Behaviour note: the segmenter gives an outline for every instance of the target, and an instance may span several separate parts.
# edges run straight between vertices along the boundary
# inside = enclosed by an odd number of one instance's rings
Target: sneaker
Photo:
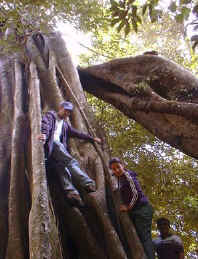
[[[93,184],[90,184],[84,187],[84,188],[87,193],[94,192],[96,191],[96,188],[95,183],[91,183]]]
[[[72,193],[71,192],[66,195],[67,199],[71,206],[80,207],[78,208],[83,208],[85,205],[83,201],[79,195],[80,194]]]

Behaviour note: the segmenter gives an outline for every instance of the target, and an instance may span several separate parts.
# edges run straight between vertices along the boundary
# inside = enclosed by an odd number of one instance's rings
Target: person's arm
[[[175,248],[179,255],[178,259],[179,258],[180,259],[184,259],[184,248],[183,243],[180,237],[176,235],[174,235],[174,241],[173,239],[175,247]]]
[[[129,209],[127,205],[123,204],[121,204],[120,207],[120,212],[127,212]]]
[[[138,198],[138,193],[132,177],[127,171],[125,174],[125,178],[128,183],[127,187],[122,187],[124,195],[125,197],[126,195],[126,199],[125,203],[120,206],[120,211],[122,212],[126,212],[132,209]],[[127,188],[127,190],[123,190],[126,188]]]
[[[74,128],[69,125],[68,126],[68,133],[70,137],[78,137],[76,138],[87,140],[93,143],[94,142],[96,142],[100,144],[101,143],[101,139],[99,138],[95,138],[87,134],[81,132]]]
[[[184,252],[180,252],[179,255],[179,259],[184,259]]]
[[[49,136],[50,129],[51,127],[52,119],[52,115],[48,113],[47,113],[42,117],[41,126],[41,133],[38,137],[39,140],[45,143]]]

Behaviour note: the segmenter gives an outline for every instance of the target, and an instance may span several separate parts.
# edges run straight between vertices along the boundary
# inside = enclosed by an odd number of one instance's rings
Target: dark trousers
[[[81,170],[78,161],[71,156],[65,148],[63,144],[60,142],[55,141],[53,145],[53,150],[49,160],[49,163],[50,167],[55,168],[57,172],[63,189],[66,193],[70,192],[74,193],[79,194],[77,190],[74,186],[73,183],[78,186],[85,188],[89,185],[95,184],[93,180],[85,173]]]
[[[148,259],[153,259],[155,258],[153,245],[152,243],[151,230],[152,222],[153,210],[152,206],[148,203],[146,203],[141,206],[138,207],[131,210],[130,209],[129,215],[136,229],[137,234],[142,244],[146,255]]]

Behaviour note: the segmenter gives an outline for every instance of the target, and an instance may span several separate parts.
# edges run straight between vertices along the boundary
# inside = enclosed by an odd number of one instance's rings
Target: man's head
[[[72,103],[68,101],[65,101],[61,103],[59,107],[58,114],[58,115],[61,119],[65,119],[70,116],[71,112],[73,109],[73,105]]]
[[[124,166],[122,162],[119,158],[115,157],[113,158],[109,161],[109,167],[113,172],[113,174],[119,177],[120,176],[124,173],[125,169],[124,170]]]
[[[160,232],[161,236],[164,236],[165,237],[169,235],[170,227],[170,221],[166,218],[162,217],[158,219],[157,220],[157,227]]]

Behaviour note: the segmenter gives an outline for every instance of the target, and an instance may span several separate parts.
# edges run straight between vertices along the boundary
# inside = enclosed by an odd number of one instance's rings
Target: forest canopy
[[[94,0],[78,1],[70,0],[66,2],[63,0],[44,1],[37,0],[33,1],[29,0],[30,1],[24,0],[23,1],[11,0],[7,1],[3,0],[0,4],[0,21],[2,29],[9,27],[11,23],[16,25],[20,34],[24,34],[26,30],[30,31],[33,30],[44,31],[54,27],[58,21],[65,21],[71,23],[77,28],[86,31],[93,31],[107,23],[112,26],[116,26],[118,32],[123,29],[126,35],[127,34],[134,29],[137,33],[138,28],[142,23],[145,18],[150,20],[153,23],[160,21],[164,13],[167,11],[174,20],[180,23],[188,20],[193,13],[195,19],[193,21],[194,25],[196,25],[196,19],[198,11],[198,5],[196,0],[183,0],[175,1],[153,0],[122,0],[98,1]]]

